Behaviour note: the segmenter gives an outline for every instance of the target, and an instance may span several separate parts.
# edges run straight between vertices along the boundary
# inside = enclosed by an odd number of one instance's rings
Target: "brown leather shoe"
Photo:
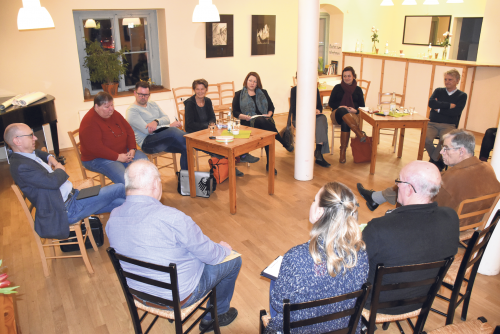
[[[366,134],[359,129],[357,122],[356,122],[351,114],[347,114],[342,117],[343,120],[356,135],[359,139],[360,137],[360,141],[363,142],[366,140]]]
[[[341,138],[340,155],[339,162],[341,163],[345,163],[346,161],[346,152],[348,144],[349,144],[350,132],[341,132]]]

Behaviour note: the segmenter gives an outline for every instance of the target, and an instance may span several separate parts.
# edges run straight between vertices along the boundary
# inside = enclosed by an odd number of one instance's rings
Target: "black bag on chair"
[[[102,224],[99,218],[95,216],[89,216],[89,222],[94,239],[98,247],[102,246],[104,242],[104,236]],[[72,242],[66,240],[64,241],[60,241],[60,247],[61,251],[66,252],[71,252],[79,250],[79,244],[64,245],[64,243]],[[85,247],[88,249],[93,248],[89,238],[85,239]],[[82,234],[85,235],[86,231],[86,226],[82,222],[81,226]],[[76,235],[74,231],[71,231],[69,237],[75,237]]]

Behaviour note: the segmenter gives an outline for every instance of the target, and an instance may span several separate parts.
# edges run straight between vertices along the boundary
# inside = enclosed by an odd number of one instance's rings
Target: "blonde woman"
[[[284,256],[278,278],[275,284],[271,286],[270,299],[271,319],[264,333],[272,333],[281,332],[283,327],[283,299],[290,299],[291,304],[337,296],[358,290],[366,282],[369,268],[367,254],[357,220],[358,202],[350,189],[341,183],[331,182],[322,187],[316,195],[310,209],[309,221],[314,225],[310,234],[311,238],[308,242],[290,249]],[[313,309],[317,312],[311,314],[311,310],[301,311],[295,311],[291,313],[291,321],[301,320],[343,310],[354,306],[355,299]],[[314,333],[323,333],[348,326],[349,317],[311,326],[299,328],[301,332]],[[360,332],[359,324],[356,333]]]

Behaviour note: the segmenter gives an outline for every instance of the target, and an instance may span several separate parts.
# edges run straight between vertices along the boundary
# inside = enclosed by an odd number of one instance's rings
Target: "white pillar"
[[[297,104],[295,154],[295,166],[294,175],[295,179],[303,181],[311,180],[313,178],[314,158],[315,128],[315,117],[317,89],[318,50],[319,34],[319,0],[299,0],[298,31],[298,58],[297,75],[298,81],[297,88]]]
[[[500,227],[498,224],[492,236],[486,249],[480,264],[478,271],[480,274],[493,276],[500,273]],[[496,136],[491,164],[495,172],[498,180],[500,173],[500,136]],[[494,212],[500,208],[500,201],[495,208]],[[498,126],[500,127],[500,121]],[[491,221],[487,223],[489,225]]]

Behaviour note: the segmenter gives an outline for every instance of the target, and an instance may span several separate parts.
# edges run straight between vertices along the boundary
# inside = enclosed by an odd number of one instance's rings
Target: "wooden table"
[[[422,160],[426,134],[429,119],[417,113],[401,117],[382,116],[371,114],[361,109],[359,114],[361,119],[360,129],[362,126],[362,122],[363,120],[373,126],[372,137],[372,150],[370,171],[371,175],[375,173],[375,168],[377,152],[381,128],[400,128],[398,154],[398,158],[401,158],[402,154],[405,130],[407,128],[420,128],[421,132],[420,141],[417,158],[418,160]]]
[[[196,197],[195,179],[194,172],[194,148],[222,155],[228,158],[229,164],[229,195],[230,213],[236,214],[236,186],[235,163],[235,157],[236,157],[262,147],[269,146],[269,163],[268,184],[268,192],[270,195],[274,194],[274,179],[275,157],[275,132],[272,132],[250,127],[241,126],[239,130],[252,130],[251,135],[249,139],[234,139],[234,141],[229,143],[219,143],[214,140],[209,139],[209,131],[208,129],[185,135],[187,151],[190,189],[190,193],[191,197]],[[216,129],[214,136],[221,135],[222,130]]]
[[[219,119],[224,119],[225,117],[226,114],[227,116],[230,107],[232,107],[232,104],[224,104],[220,105],[213,105],[214,113],[219,113]]]
[[[332,91],[334,87],[335,86],[325,85],[324,86],[320,86],[319,90],[320,96],[320,100],[323,104],[323,98],[326,97],[330,97]]]

